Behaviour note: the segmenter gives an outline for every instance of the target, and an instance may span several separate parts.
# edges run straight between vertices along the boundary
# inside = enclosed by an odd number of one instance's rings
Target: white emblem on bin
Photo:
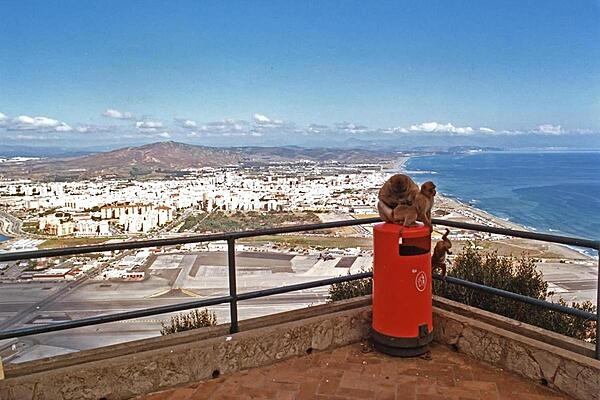
[[[427,278],[425,272],[421,271],[417,274],[417,275],[415,279],[415,284],[418,291],[422,292],[426,289],[427,283]]]

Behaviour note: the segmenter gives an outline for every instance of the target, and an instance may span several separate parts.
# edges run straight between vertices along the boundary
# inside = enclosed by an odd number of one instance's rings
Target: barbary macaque
[[[386,181],[380,189],[378,195],[379,201],[384,203],[387,208],[386,210],[392,210],[400,204],[412,204],[412,201],[419,191],[419,187],[409,176],[402,174],[395,174]]]
[[[415,207],[417,212],[417,220],[423,222],[425,226],[429,226],[430,232],[433,230],[431,219],[431,211],[433,207],[434,202],[434,198],[436,194],[436,187],[434,183],[429,180],[421,185],[421,190],[415,197],[413,201]]]
[[[452,248],[452,244],[448,237],[449,233],[451,232],[447,229],[441,240],[437,242],[434,248],[431,260],[432,272],[440,268],[442,277],[445,277],[447,268],[446,261],[446,254],[450,255],[453,253],[449,250]]]
[[[417,220],[421,221],[432,230],[431,217],[431,209],[433,205],[433,200],[436,193],[434,184],[430,181],[424,183],[420,188],[409,176],[402,174],[395,174],[384,183],[379,192],[377,206],[379,214],[383,221],[393,223],[409,226],[415,225]]]

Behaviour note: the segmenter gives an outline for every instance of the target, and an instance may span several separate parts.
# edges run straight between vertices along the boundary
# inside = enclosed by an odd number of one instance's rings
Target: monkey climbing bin
[[[431,237],[429,228],[422,225],[411,227],[388,223],[381,223],[374,226],[374,253],[372,315],[372,340],[376,349],[390,355],[407,357],[420,355],[428,351],[428,345],[433,337],[432,313],[431,244]]]

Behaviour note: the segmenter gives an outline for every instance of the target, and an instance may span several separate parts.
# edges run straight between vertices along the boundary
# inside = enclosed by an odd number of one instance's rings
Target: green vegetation
[[[21,230],[24,232],[31,234],[40,234],[44,232],[39,231],[38,226],[38,222],[36,221],[27,221],[22,223]]]
[[[166,335],[189,330],[205,327],[213,326],[217,324],[216,314],[206,309],[199,311],[197,308],[187,313],[179,314],[171,317],[169,326],[161,322],[162,329],[160,330],[162,336]]]
[[[335,283],[330,286],[328,298],[329,301],[337,301],[361,296],[370,295],[372,292],[372,278],[367,278],[346,282]],[[364,273],[368,271],[360,271]]]
[[[149,168],[144,166],[132,166],[129,172],[129,175],[134,178],[150,174],[152,173],[152,169]]]
[[[455,258],[453,266],[448,270],[448,275],[458,278],[543,300],[552,294],[547,291],[548,286],[541,273],[536,270],[534,260],[529,258],[500,257],[496,252],[478,252],[473,245],[464,247],[461,253]],[[438,295],[514,319],[562,334],[584,340],[596,342],[595,321],[583,319],[512,300],[462,287],[434,280],[434,293]],[[587,301],[582,303],[571,302],[571,307],[595,313],[597,308]],[[569,305],[564,300],[560,299],[558,304]]]
[[[352,248],[356,247],[367,248],[372,248],[372,239],[359,237],[340,237],[302,234],[302,235],[291,235],[282,235],[264,236],[240,239],[240,243],[259,244],[274,243],[278,243],[305,248],[314,248],[318,250],[322,250],[330,248]],[[325,233],[322,231],[316,231],[314,232]]]
[[[276,211],[263,212],[257,211],[228,213],[221,211],[209,213],[203,213],[192,215],[186,219],[178,232],[193,230],[196,232],[223,232],[247,230],[275,227],[287,224],[303,224],[320,222],[319,218],[313,213],[297,213],[284,211],[274,212]]]
[[[495,252],[478,252],[473,244],[463,248],[448,271],[448,276],[450,276],[543,300],[553,293],[547,291],[548,286],[540,272],[535,269],[535,259],[525,258],[501,257]],[[436,280],[433,285],[434,294],[549,330],[568,336],[595,343],[597,339],[596,334],[596,322],[546,309]],[[371,278],[330,285],[329,299],[333,301],[371,294],[372,288]],[[558,299],[559,304],[594,313],[598,310],[590,301],[569,304],[562,299]]]
[[[84,245],[101,244],[111,239],[109,238],[102,238],[92,237],[88,238],[80,237],[65,237],[63,238],[52,238],[47,240],[43,243],[38,246],[39,249],[43,249],[61,247],[68,247]]]

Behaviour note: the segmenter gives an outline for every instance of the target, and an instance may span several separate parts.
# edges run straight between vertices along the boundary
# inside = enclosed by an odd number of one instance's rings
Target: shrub
[[[372,294],[372,278],[365,278],[352,281],[336,283],[332,284],[329,289],[328,302],[337,301]],[[361,272],[368,272],[364,270],[361,270]],[[351,275],[349,271],[347,275]]]
[[[195,329],[203,327],[213,326],[217,324],[216,314],[206,309],[201,310],[195,309],[187,313],[175,315],[170,318],[170,324],[166,325],[161,321],[162,330],[160,331],[162,336],[169,334]]]
[[[543,280],[543,276],[535,267],[535,260],[527,258],[500,257],[496,252],[478,252],[473,245],[465,247],[462,252],[454,260],[453,266],[449,268],[448,275],[465,280],[543,300],[548,297],[548,284]],[[514,319],[565,335],[592,342],[596,341],[595,321],[560,313],[536,306],[478,291],[460,286],[438,281],[434,281],[433,293],[438,295]],[[589,302],[579,303],[574,302],[569,306],[594,313],[597,308]],[[560,298],[558,303],[567,306],[567,302]]]

